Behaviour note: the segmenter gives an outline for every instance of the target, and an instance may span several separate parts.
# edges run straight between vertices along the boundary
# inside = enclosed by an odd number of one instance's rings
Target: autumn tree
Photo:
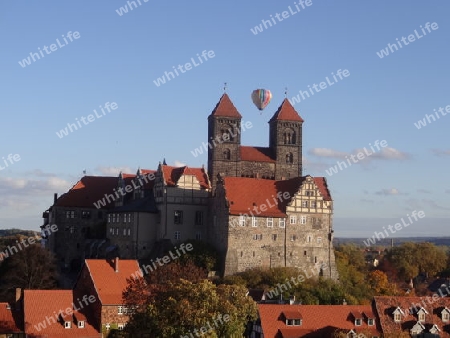
[[[393,248],[389,251],[387,257],[397,269],[400,278],[407,281],[415,277],[421,273],[431,277],[435,276],[446,268],[447,264],[447,254],[444,248],[440,247],[428,242],[417,243],[407,242]]]

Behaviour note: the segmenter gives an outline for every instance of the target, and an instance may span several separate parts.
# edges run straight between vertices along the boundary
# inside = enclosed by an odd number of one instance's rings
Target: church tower
[[[210,178],[213,193],[215,189],[218,174],[222,174],[226,176],[240,176],[240,164],[241,158],[240,154],[241,136],[241,121],[242,117],[235,107],[226,93],[223,94],[213,111],[208,117],[208,174]]]
[[[281,105],[273,116],[269,122],[269,146],[276,160],[275,180],[280,180],[303,176],[302,173],[302,124],[304,121],[295,110],[287,98],[285,98]]]

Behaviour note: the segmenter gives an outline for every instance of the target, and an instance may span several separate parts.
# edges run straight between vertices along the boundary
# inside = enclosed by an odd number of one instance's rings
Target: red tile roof
[[[9,303],[0,302],[0,334],[15,333],[19,333],[23,331],[19,327],[18,321],[21,317],[19,311],[17,311],[12,307],[10,308]],[[16,319],[13,317],[16,316]]]
[[[229,212],[234,215],[245,214],[250,215],[249,207],[252,211],[255,205],[258,209],[259,214],[253,210],[254,216],[279,217],[286,217],[285,210],[286,205],[294,195],[293,188],[293,184],[290,185],[285,183],[280,186],[279,182],[288,182],[254,178],[234,177],[224,177],[225,196],[229,204]],[[289,192],[290,199],[285,200],[282,196],[285,191]],[[283,190],[279,187],[289,187],[289,190]],[[262,210],[261,205],[265,205],[266,211]],[[279,192],[281,193],[281,198],[276,198]]]
[[[115,272],[113,260],[97,259],[85,259],[85,266],[88,270],[98,294],[98,296],[102,305],[119,305],[123,303],[122,298],[122,293],[127,286],[127,279],[133,278],[131,276],[140,270],[137,260],[119,260],[118,264],[119,268],[119,272]]]
[[[450,337],[450,323],[444,323],[441,318],[441,312],[446,307],[450,309],[450,297],[442,297],[437,293],[438,297],[398,297],[378,296],[374,297],[374,301],[382,329],[385,334],[394,333],[398,330],[401,329],[408,332],[418,321],[416,310],[418,310],[422,307],[429,313],[425,315],[425,322],[421,323],[425,326],[425,332],[428,332],[431,327],[435,324],[441,329],[440,338],[446,338]],[[394,321],[392,313],[398,306],[405,313],[401,317],[401,323],[397,323]]]
[[[206,172],[204,168],[192,168],[185,166],[181,167],[177,167],[165,165],[161,165],[162,170],[165,182],[166,185],[171,186],[176,186],[178,181],[183,174],[188,175],[192,175],[196,177],[199,182],[201,187],[205,189],[210,189],[209,179]]]
[[[81,308],[78,302],[74,301],[73,290],[24,290],[24,311],[25,333],[30,336],[54,338],[69,337],[83,337],[87,338],[96,337],[101,337],[101,334],[88,322],[86,322],[84,328],[78,328],[74,321],[73,316],[64,316],[73,323],[71,329],[66,329],[63,322],[58,321],[61,313],[66,314],[68,309],[74,310],[74,306]],[[81,303],[87,310],[88,305]]]
[[[210,116],[221,116],[225,117],[242,118],[241,114],[237,110],[227,94],[223,94],[219,101],[213,110]]]
[[[140,170],[141,174],[142,175],[147,177],[147,182],[143,179],[140,180],[144,183],[143,185],[143,189],[153,189],[155,181],[155,176],[156,170],[152,170],[146,169],[139,169],[138,172]],[[140,185],[139,181],[136,181],[135,179],[135,184],[138,185]]]
[[[276,120],[295,121],[304,122],[304,121],[299,115],[291,104],[287,98],[285,98],[280,106],[276,112],[273,116],[269,121],[269,123]]]
[[[68,207],[83,207],[94,208],[94,202],[104,198],[104,193],[112,193],[114,188],[117,188],[118,177],[85,176],[84,176],[66,193],[59,197],[56,203],[57,206]],[[114,203],[113,200],[111,203],[107,203],[106,207],[112,207]]]
[[[355,322],[351,315],[353,311],[359,312],[372,311],[371,306],[355,305],[290,305],[268,304],[258,304],[258,310],[261,321],[262,328],[265,338],[277,338],[281,337],[286,338],[311,337],[319,337],[321,338],[332,337],[333,331],[339,328],[348,332],[353,329],[357,333],[361,333],[367,330],[378,336],[380,336],[379,327],[375,326],[369,326],[364,319],[361,326],[355,326]],[[297,311],[301,316],[301,326],[296,326],[286,325],[286,318],[284,314],[294,315]],[[299,319],[299,317],[291,319]]]
[[[314,177],[313,179],[321,194],[324,199],[325,200],[330,201],[332,200],[328,187],[327,182],[325,177]]]
[[[276,217],[286,217],[286,206],[291,202],[293,197],[299,190],[306,177],[298,177],[287,180],[276,181],[256,178],[234,177],[224,177],[225,196],[229,204],[229,212],[233,215],[245,214],[250,215],[251,210],[255,216]],[[325,200],[331,200],[331,196],[327,187],[325,178],[322,177],[312,178],[318,187],[320,193]],[[281,197],[285,192],[289,193],[289,198],[280,197],[276,198],[279,193]],[[261,210],[262,205],[266,205],[266,211]],[[259,214],[254,211],[254,206],[257,207]]]
[[[276,162],[274,158],[270,148],[263,147],[241,146],[240,149],[240,156],[242,161],[268,162],[274,163]]]

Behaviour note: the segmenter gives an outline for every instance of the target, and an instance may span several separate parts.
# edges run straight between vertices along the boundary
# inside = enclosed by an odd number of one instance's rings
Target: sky
[[[193,151],[207,141],[207,118],[224,92],[224,88],[245,121],[250,121],[253,127],[242,133],[242,145],[268,146],[268,121],[286,96],[305,121],[303,125],[304,174],[326,177],[334,202],[334,228],[336,237],[366,237],[415,211],[424,211],[425,217],[390,236],[449,236],[450,202],[448,130],[450,123],[450,108],[448,59],[450,31],[448,20],[449,1],[439,0],[429,3],[415,0],[377,1],[268,1],[133,1],[114,0],[42,1],[3,1],[0,12],[1,72],[0,111],[3,118],[0,136],[0,228],[19,228],[37,230],[42,223],[42,213],[53,203],[53,193],[63,194],[84,175],[116,176],[120,171],[135,173],[138,168],[155,169],[164,157],[169,165],[201,166],[207,162],[206,154],[194,156]],[[256,88],[269,89],[273,95],[271,103],[261,112],[252,104],[250,94]]]

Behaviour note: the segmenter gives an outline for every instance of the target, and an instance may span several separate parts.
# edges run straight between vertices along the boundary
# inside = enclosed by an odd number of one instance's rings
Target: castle
[[[302,176],[302,119],[286,98],[269,121],[269,147],[241,146],[241,127],[242,117],[225,92],[208,117],[208,168],[174,167],[161,162],[156,170],[139,169],[135,175],[122,173],[117,177],[103,177],[85,176],[71,189],[59,198],[55,197],[54,205],[44,213],[44,227],[54,223],[61,229],[47,239],[47,244],[58,256],[62,265],[74,268],[86,258],[99,258],[106,255],[115,255],[125,259],[139,259],[161,253],[162,248],[194,239],[209,242],[219,251],[221,259],[220,275],[228,275],[254,267],[296,267],[300,269],[313,271],[329,278],[338,279],[334,256],[332,223],[333,203],[325,177]]]

